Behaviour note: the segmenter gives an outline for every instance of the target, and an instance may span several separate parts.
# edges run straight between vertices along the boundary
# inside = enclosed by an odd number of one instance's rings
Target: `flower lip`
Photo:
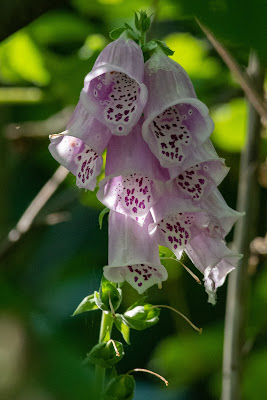
[[[209,115],[209,110],[207,106],[197,98],[180,98],[167,103],[166,104],[165,106],[160,109],[155,111],[145,118],[145,120],[143,124],[143,132],[147,129],[150,123],[159,115],[169,108],[178,105],[184,105],[186,104],[191,105],[197,109],[200,113],[203,118],[207,118],[207,133],[206,135],[208,136],[213,132],[214,128],[214,123],[210,116]]]

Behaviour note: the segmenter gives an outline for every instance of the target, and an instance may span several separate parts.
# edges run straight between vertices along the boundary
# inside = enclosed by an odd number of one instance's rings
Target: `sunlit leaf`
[[[214,144],[224,150],[231,152],[240,152],[245,144],[246,130],[246,123],[247,115],[246,104],[244,99],[235,99],[212,110],[211,115],[213,119],[215,124],[215,128],[214,132],[211,136],[211,139]]]
[[[206,41],[197,39],[189,33],[174,33],[164,38],[166,43],[175,53],[170,57],[177,62],[186,70],[190,77],[195,78],[211,78],[217,75],[220,71],[220,66],[217,60],[213,58],[208,55],[208,44]]]
[[[34,83],[38,85],[47,85],[50,79],[49,73],[45,66],[42,54],[29,35],[24,31],[22,29],[0,44],[0,73],[4,79],[10,80],[13,82],[26,81]]]

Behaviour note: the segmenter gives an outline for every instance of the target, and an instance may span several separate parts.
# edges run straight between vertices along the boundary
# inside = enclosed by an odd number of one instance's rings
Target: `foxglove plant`
[[[102,167],[102,153],[106,149],[105,178],[99,182],[98,199],[109,209],[109,254],[99,292],[86,297],[73,314],[98,309],[103,311],[99,344],[88,354],[88,360],[101,367],[113,366],[121,358],[119,350],[123,353],[122,344],[111,340],[111,332],[114,322],[128,344],[130,329],[144,329],[158,322],[159,307],[147,304],[141,299],[122,314],[115,313],[122,300],[121,284],[126,280],[140,295],[155,284],[161,287],[168,275],[159,258],[159,245],[168,247],[179,260],[185,252],[199,271],[203,273],[205,287],[211,303],[215,305],[217,288],[223,284],[227,275],[236,265],[241,256],[227,247],[225,237],[241,214],[228,207],[217,187],[225,177],[228,171],[223,159],[219,158],[209,138],[214,127],[207,108],[196,96],[192,83],[183,68],[167,56],[173,53],[164,43],[156,40],[145,44],[145,34],[150,25],[150,18],[142,11],[135,19],[136,32],[128,24],[112,32],[111,37],[115,40],[104,48],[97,59],[91,72],[86,76],[78,104],[65,131],[60,134],[51,135],[49,149],[53,157],[76,176],[76,183],[79,188],[94,190]],[[133,378],[126,374],[110,380],[106,388],[106,395],[125,390],[126,386],[134,387]]]

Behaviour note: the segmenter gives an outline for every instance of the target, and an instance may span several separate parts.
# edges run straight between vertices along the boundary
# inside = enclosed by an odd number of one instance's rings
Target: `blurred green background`
[[[90,70],[98,54],[109,41],[109,31],[127,22],[133,24],[133,11],[144,9],[149,13],[155,12],[153,24],[148,39],[165,40],[169,47],[175,51],[173,58],[185,68],[193,82],[198,97],[208,105],[216,126],[212,139],[219,154],[231,169],[220,188],[229,205],[235,208],[240,154],[245,142],[247,119],[247,108],[243,93],[230,72],[205,37],[192,16],[197,15],[230,50],[244,70],[248,63],[249,49],[254,48],[265,66],[267,62],[266,31],[266,1],[241,2],[228,0],[180,1],[75,0],[48,2],[25,1],[23,11],[17,1],[3,0],[0,6],[0,77],[0,180],[1,184],[0,217],[0,399],[7,400],[81,400],[91,398],[94,378],[92,369],[81,364],[86,354],[97,342],[101,313],[96,311],[71,317],[72,313],[82,299],[99,287],[103,267],[107,262],[107,222],[105,218],[102,231],[98,225],[98,216],[103,207],[95,198],[95,193],[84,192],[75,186],[75,178],[69,174],[35,219],[29,231],[16,243],[6,247],[6,238],[34,197],[59,166],[48,152],[48,135],[63,131],[74,106],[78,100],[84,77]],[[184,313],[204,331],[201,337],[175,314],[165,309],[161,311],[160,322],[148,330],[131,332],[131,345],[125,345],[126,355],[118,365],[118,372],[123,373],[135,368],[149,368],[165,376],[169,381],[168,389],[154,377],[137,374],[135,399],[173,400],[219,399],[221,388],[221,371],[226,285],[218,291],[218,304],[214,307],[209,304],[203,286],[199,286],[179,264],[171,261],[164,261],[170,276],[160,292],[155,286],[148,291],[149,302],[156,304],[168,304]],[[246,352],[244,363],[243,400],[261,400],[267,391],[266,371],[267,367],[266,322],[267,279],[266,262],[263,257],[258,257],[251,272],[250,299],[248,318]],[[258,236],[264,236],[266,231],[266,169],[262,165],[261,186],[261,224],[258,231]],[[125,283],[122,312],[139,296]],[[261,140],[261,160],[263,164],[267,153],[266,131]],[[121,340],[120,334],[114,329],[114,338]],[[232,240],[231,232],[227,239]]]

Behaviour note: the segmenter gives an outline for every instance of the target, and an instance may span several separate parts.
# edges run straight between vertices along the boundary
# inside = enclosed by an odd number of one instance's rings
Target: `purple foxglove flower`
[[[182,254],[186,247],[194,237],[198,235],[208,226],[209,220],[207,215],[199,210],[187,211],[173,213],[166,215],[160,219],[156,218],[156,222],[149,225],[149,232],[152,238],[159,244],[169,248],[176,256],[179,260],[181,258]],[[152,209],[152,216],[155,208]]]
[[[162,167],[182,166],[186,161],[188,157],[192,158],[196,148],[207,140],[213,130],[214,126],[213,122],[208,114],[208,109],[202,102],[197,99],[193,86],[187,74],[180,65],[166,56],[159,46],[150,58],[145,64],[145,77],[144,81],[147,87],[149,95],[145,110],[144,108],[145,121],[143,125],[143,136],[152,151],[160,161]]]
[[[204,275],[204,282],[206,291],[209,296],[209,302],[215,305],[216,299],[216,291],[218,287],[222,286],[228,273],[234,269],[237,263],[242,256],[242,255],[235,253],[228,248],[223,240],[209,236],[205,233],[201,233],[193,238],[186,247],[186,253],[194,264]]]
[[[221,182],[224,178],[229,170],[224,164],[224,159],[216,159],[213,160],[202,162],[191,167],[185,170],[176,170],[175,177],[172,181],[172,185],[174,185],[174,189],[177,193],[177,197],[189,198],[196,202],[206,198]],[[176,168],[172,168],[172,170]]]
[[[113,135],[127,135],[140,118],[147,100],[147,91],[146,87],[143,83],[144,67],[143,55],[140,47],[132,40],[123,38],[119,38],[105,47],[97,59],[92,70],[86,77],[84,83],[84,87],[81,93],[80,100],[84,108],[93,116],[109,128]]]
[[[133,129],[129,135],[122,137],[112,137],[107,148],[106,171],[106,178],[100,181],[97,196],[102,203],[111,209],[129,216],[142,225],[150,209],[159,199],[165,191],[165,186],[164,182],[170,179],[167,169],[161,167],[156,157],[152,154],[147,145],[144,141],[141,134],[141,121]]]
[[[209,196],[204,198],[198,206],[205,212],[210,216],[210,222],[207,228],[209,235],[220,238],[224,238],[230,231],[237,220],[246,214],[243,212],[238,212],[229,207],[225,201],[223,197],[216,187]]]
[[[78,123],[77,119],[76,129],[72,126],[66,133],[71,133],[76,136],[80,134],[82,139],[63,133],[62,134],[50,135],[50,140],[49,151],[56,160],[76,176],[76,183],[78,187],[90,190],[94,190],[96,183],[96,177],[100,174],[103,161],[101,155],[109,139],[109,134],[106,127],[101,124],[95,118],[90,118],[87,122],[87,129],[83,131],[81,130],[76,130]]]
[[[166,269],[160,264],[158,244],[148,235],[148,225],[152,220],[150,213],[146,219],[143,227],[140,227],[132,218],[117,212],[111,210],[109,214],[109,265],[104,267],[104,274],[105,278],[112,282],[118,283],[126,281],[141,294],[155,284],[161,285],[161,282],[166,280],[168,275]]]

